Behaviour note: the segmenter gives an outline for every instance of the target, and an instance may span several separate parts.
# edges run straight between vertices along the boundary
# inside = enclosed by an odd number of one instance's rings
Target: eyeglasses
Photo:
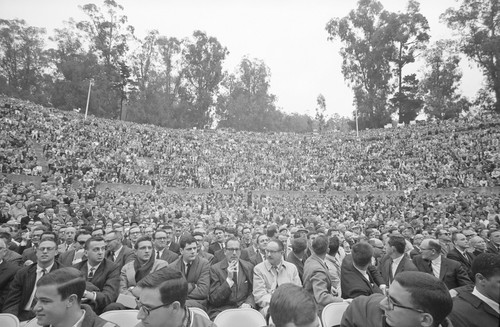
[[[226,251],[231,252],[236,252],[240,251],[240,248],[226,248]]]
[[[149,308],[137,300],[136,299],[136,303],[139,311],[141,311],[141,310],[145,313],[146,317],[150,315],[151,312],[160,308],[165,307],[166,307],[172,304],[173,303],[164,304],[151,308]]]
[[[279,253],[283,251],[279,250],[267,250],[266,248],[265,252],[271,254]]]
[[[47,251],[47,252],[55,250],[55,247],[41,247],[37,249],[38,251],[43,252]]]
[[[426,312],[420,309],[413,308],[399,304],[394,302],[393,297],[392,299],[387,291],[386,299],[387,301],[387,308],[390,310],[394,310],[394,307],[397,307],[421,313],[425,313]]]
[[[109,243],[117,239],[118,238],[116,238],[112,239],[104,240],[105,243]]]
[[[81,245],[85,245],[86,241],[76,241]]]

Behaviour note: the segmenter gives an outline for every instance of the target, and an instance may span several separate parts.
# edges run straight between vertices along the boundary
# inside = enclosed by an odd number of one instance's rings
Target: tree
[[[497,0],[462,0],[459,9],[450,8],[441,16],[447,23],[450,28],[459,31],[460,39],[459,47],[462,52],[471,59],[482,69],[487,80],[487,87],[495,93],[496,102],[493,110],[500,114],[500,2]]]
[[[359,0],[357,8],[341,19],[333,19],[327,24],[326,29],[329,34],[328,40],[339,40],[344,44],[340,52],[343,59],[342,68],[342,73],[353,89],[354,93],[354,102],[358,111],[360,128],[372,128],[381,127],[390,121],[391,112],[388,110],[387,99],[392,90],[390,82],[392,76],[391,72],[390,59],[394,51],[384,18],[388,16],[381,3],[375,0]]]
[[[417,79],[415,74],[411,74],[404,77],[400,87],[400,91],[396,93],[394,97],[391,100],[392,105],[399,110],[399,123],[403,123],[408,124],[416,118],[421,110],[423,105],[423,101],[419,94],[419,80]]]
[[[180,91],[184,101],[190,104],[186,117],[192,127],[205,128],[212,124],[214,112],[214,106],[217,96],[220,82],[223,80],[222,64],[228,52],[226,48],[222,46],[216,38],[207,36],[204,32],[198,31],[193,32],[193,40],[187,40],[185,47],[182,52],[183,64],[183,69],[182,74],[186,81],[184,86],[186,90]]]
[[[438,41],[435,46],[431,47],[426,55],[426,67],[428,67],[424,74],[421,87],[424,101],[424,112],[432,118],[444,120],[458,117],[460,113],[467,110],[470,104],[465,98],[458,94],[458,90],[462,74],[459,68],[460,59],[458,55],[448,53],[453,47],[449,41]]]
[[[325,127],[326,123],[325,112],[326,114],[326,102],[325,97],[321,94],[319,94],[317,98],[317,102],[316,113],[315,118],[318,124],[318,128],[319,132],[322,132]]]

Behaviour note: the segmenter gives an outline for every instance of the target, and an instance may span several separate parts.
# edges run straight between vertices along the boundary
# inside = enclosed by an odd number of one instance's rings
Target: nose
[[[385,297],[380,301],[379,306],[380,308],[384,310],[389,310],[388,301],[387,297]]]
[[[137,319],[142,320],[143,320],[147,317],[146,316],[142,309],[139,309],[137,315]]]

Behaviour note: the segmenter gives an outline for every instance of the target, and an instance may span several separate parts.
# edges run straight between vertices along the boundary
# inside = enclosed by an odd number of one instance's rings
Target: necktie
[[[191,263],[188,263],[186,266],[186,273],[185,275],[187,280],[187,276],[188,277],[191,266]]]
[[[275,278],[275,285],[274,289],[275,289],[279,287],[278,278],[278,267],[274,266],[273,265],[271,270]]]
[[[157,251],[156,259],[160,259],[160,253],[161,252]]]
[[[89,272],[88,277],[88,281],[91,281],[94,276],[94,273],[95,269],[96,268],[92,267]]]
[[[37,299],[35,298],[33,298],[30,308],[32,309],[30,310],[33,310],[37,303]],[[47,272],[47,271],[44,267],[41,271],[40,278],[37,279],[37,281],[44,276]],[[35,287],[33,291],[34,293],[36,290],[36,284]]]
[[[109,254],[108,259],[114,262],[114,251],[110,251]]]

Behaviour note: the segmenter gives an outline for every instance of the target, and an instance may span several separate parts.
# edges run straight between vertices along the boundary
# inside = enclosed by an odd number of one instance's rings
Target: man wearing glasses
[[[413,262],[419,271],[430,274],[440,279],[445,283],[449,290],[451,290],[458,287],[472,284],[472,282],[464,269],[460,263],[456,261],[447,258],[443,255],[441,255],[441,246],[438,241],[430,239],[425,239],[421,244],[421,254],[414,257]]]
[[[451,242],[450,232],[444,229],[438,229],[435,233],[436,238],[439,242],[441,246],[441,254],[445,256],[446,257],[448,253],[453,247],[452,240]]]
[[[59,262],[64,266],[68,267],[80,262],[86,259],[86,257],[84,254],[84,247],[85,243],[91,236],[88,231],[83,231],[78,233],[76,237],[76,241],[72,249],[63,253],[59,257]]]
[[[226,257],[223,260],[211,266],[210,271],[211,280],[209,298],[209,315],[212,320],[221,312],[227,309],[236,308],[252,308],[255,304],[252,292],[253,274],[253,265],[247,261],[240,260],[241,249],[239,240],[235,238],[231,238],[226,241],[224,252]]]
[[[253,292],[255,303],[260,307],[260,312],[266,317],[272,295],[276,289],[276,288],[285,283],[292,283],[301,287],[302,285],[296,266],[292,263],[287,262],[283,260],[283,252],[284,246],[282,242],[276,239],[271,239],[267,244],[265,252],[266,252],[266,260],[260,263],[254,267],[253,288]]]
[[[176,327],[180,326],[191,327],[215,327],[216,325],[208,319],[189,310],[186,305],[186,301],[188,296],[188,283],[181,272],[174,268],[169,266],[161,269],[162,274],[153,274],[142,280],[140,284],[134,290],[140,290],[136,293],[141,295],[137,301],[138,313],[137,317],[145,326],[152,327]]]
[[[342,318],[341,326],[350,327],[380,327],[384,326],[399,327],[414,327],[418,326],[425,327],[450,326],[450,321],[446,318],[451,311],[453,306],[452,299],[445,284],[437,278],[429,274],[413,271],[406,271],[397,274],[386,295],[380,294],[374,294],[370,296],[362,296],[355,298],[347,308]]]
[[[55,240],[51,239],[46,239],[39,242],[36,251],[36,262],[19,270],[14,277],[14,279],[10,286],[10,290],[5,302],[3,310],[4,313],[10,313],[17,316],[21,322],[32,319],[35,315],[32,310],[33,307],[36,303],[35,297],[36,283],[41,277],[50,272],[62,267],[63,266],[54,259],[57,252],[57,244]]]
[[[119,230],[114,230],[104,235],[104,241],[106,244],[106,259],[111,261],[118,265],[120,269],[127,263],[135,260],[135,254],[133,250],[127,246],[122,243],[122,234]]]

